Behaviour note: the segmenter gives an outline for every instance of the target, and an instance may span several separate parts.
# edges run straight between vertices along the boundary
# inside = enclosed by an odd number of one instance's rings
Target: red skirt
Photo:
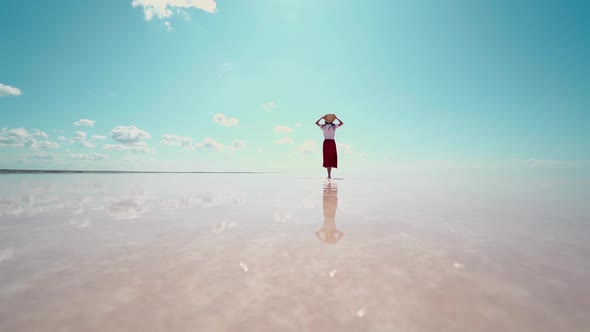
[[[325,139],[323,143],[323,167],[330,167],[337,168],[337,150],[335,140],[331,139]]]

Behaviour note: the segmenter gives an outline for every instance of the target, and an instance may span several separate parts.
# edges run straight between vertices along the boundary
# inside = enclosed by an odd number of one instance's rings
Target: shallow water
[[[383,179],[349,178],[329,182],[323,179],[280,174],[118,174],[106,175],[66,174],[38,175],[5,175],[0,178],[0,331],[583,331],[590,326],[590,218],[584,187],[550,182],[438,179]]]

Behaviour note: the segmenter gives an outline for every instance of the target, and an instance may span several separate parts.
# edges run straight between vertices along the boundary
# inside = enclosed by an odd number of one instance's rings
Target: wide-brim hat
[[[333,114],[327,114],[324,119],[325,119],[325,121],[330,123],[334,121],[335,119],[335,115]]]

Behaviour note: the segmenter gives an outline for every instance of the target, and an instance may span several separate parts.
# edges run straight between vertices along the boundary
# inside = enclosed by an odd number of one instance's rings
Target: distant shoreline
[[[280,172],[266,172],[226,171],[228,172],[220,171],[150,171],[125,171],[103,170],[40,170],[30,169],[26,170],[22,169],[0,169],[0,174],[77,174],[81,173],[94,174],[280,174]]]

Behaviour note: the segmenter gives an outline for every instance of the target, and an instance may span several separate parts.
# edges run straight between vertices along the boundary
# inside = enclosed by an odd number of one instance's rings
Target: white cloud
[[[57,139],[61,141],[66,141],[66,137],[64,136],[58,136]]]
[[[40,130],[36,129],[35,128],[32,132],[32,135],[36,137],[39,137],[47,139],[48,137],[48,135],[44,132]]]
[[[60,146],[59,144],[54,142],[48,141],[35,141],[31,146],[32,149],[48,149],[59,148]]]
[[[293,129],[289,128],[290,127],[279,125],[281,126],[276,126],[273,130],[274,133],[280,134],[284,134],[293,132]]]
[[[22,93],[20,89],[7,85],[0,83],[0,97],[13,96],[20,96]]]
[[[110,157],[107,155],[96,153],[90,153],[88,154],[76,153],[74,154],[70,154],[69,157],[73,159],[89,160],[94,161],[100,160]]]
[[[37,152],[33,153],[27,153],[20,156],[20,159],[24,161],[24,160],[29,161],[37,161],[43,163],[47,163],[53,160],[55,156],[54,154],[43,152]]]
[[[88,141],[82,141],[80,142],[80,146],[81,146],[85,148],[94,148],[95,146],[92,142]]]
[[[154,152],[156,148],[150,148],[144,140],[151,138],[151,135],[145,131],[134,126],[117,126],[110,132],[113,139],[122,144],[106,144],[102,146],[102,149],[116,151],[129,151],[135,153],[141,153]]]
[[[91,138],[94,140],[106,140],[107,138],[107,136],[101,135],[93,135]]]
[[[268,101],[270,102],[266,102],[262,104],[261,105],[262,109],[266,111],[266,112],[270,112],[276,108],[276,103],[273,101]]]
[[[238,139],[234,139],[232,143],[232,147],[234,150],[245,149],[247,146],[246,142],[243,140]]]
[[[129,144],[108,144],[102,145],[102,149],[106,150],[119,151],[129,151],[135,153],[144,153],[151,152],[155,151],[155,148],[151,148],[144,142],[137,142],[139,143]]]
[[[223,113],[216,113],[213,118],[213,121],[218,124],[225,126],[237,126],[239,122],[240,121],[236,118],[232,117],[231,118],[227,118]]]
[[[303,144],[297,147],[297,151],[305,153],[312,153],[316,152],[317,148],[317,146],[316,141],[312,140],[305,140]]]
[[[348,154],[352,154],[352,145],[343,143],[337,143],[337,145],[338,149],[344,153]]]
[[[34,136],[39,137],[48,138],[48,136],[45,132],[35,129],[30,132],[23,128],[19,128],[11,129],[3,128],[0,132],[0,146],[27,147],[33,149],[44,149],[59,148],[60,146],[59,144],[54,142],[48,141],[37,141]]]
[[[187,8],[185,9],[193,8],[200,9],[209,13],[216,13],[216,4],[215,0],[133,0],[131,3],[134,8],[141,6],[143,9],[146,21],[150,21],[155,15],[158,19],[163,19],[171,17],[174,9],[178,9]]]
[[[296,123],[295,126],[296,127],[301,127],[302,125],[302,123],[298,122],[300,123]]]
[[[294,140],[292,138],[288,137],[284,137],[280,139],[275,141],[276,144],[293,144],[294,142]]]
[[[80,131],[76,131],[75,136],[69,139],[71,143],[78,141],[82,141],[86,140],[87,133]]]
[[[195,149],[193,145],[192,144],[192,138],[184,136],[181,136],[169,134],[166,134],[162,136],[162,140],[160,142],[161,145],[168,146],[181,146],[186,150],[191,150],[191,151]]]
[[[165,21],[167,22],[164,22],[164,24],[166,27],[168,32],[173,31],[171,30],[175,30],[174,29],[171,25],[169,21]]]
[[[73,125],[76,126],[83,126],[94,127],[96,121],[91,120],[87,119],[81,119],[79,120],[74,122]]]
[[[117,126],[111,131],[111,135],[114,140],[121,143],[126,144],[133,144],[138,143],[144,140],[151,138],[151,135],[145,131],[134,126]]]
[[[212,149],[218,151],[222,151],[226,148],[225,147],[222,143],[220,143],[209,137],[203,139],[203,141],[196,144],[195,143],[195,147],[196,149],[207,148]]]
[[[72,143],[79,142],[80,146],[81,146],[85,148],[94,148],[95,146],[93,143],[87,140],[87,134],[84,132],[80,131],[76,131],[75,136],[71,138],[70,139],[70,143]]]
[[[27,130],[23,128],[19,128],[11,129],[3,128],[0,132],[0,146],[11,146],[18,147],[31,146],[36,143],[36,139]]]

